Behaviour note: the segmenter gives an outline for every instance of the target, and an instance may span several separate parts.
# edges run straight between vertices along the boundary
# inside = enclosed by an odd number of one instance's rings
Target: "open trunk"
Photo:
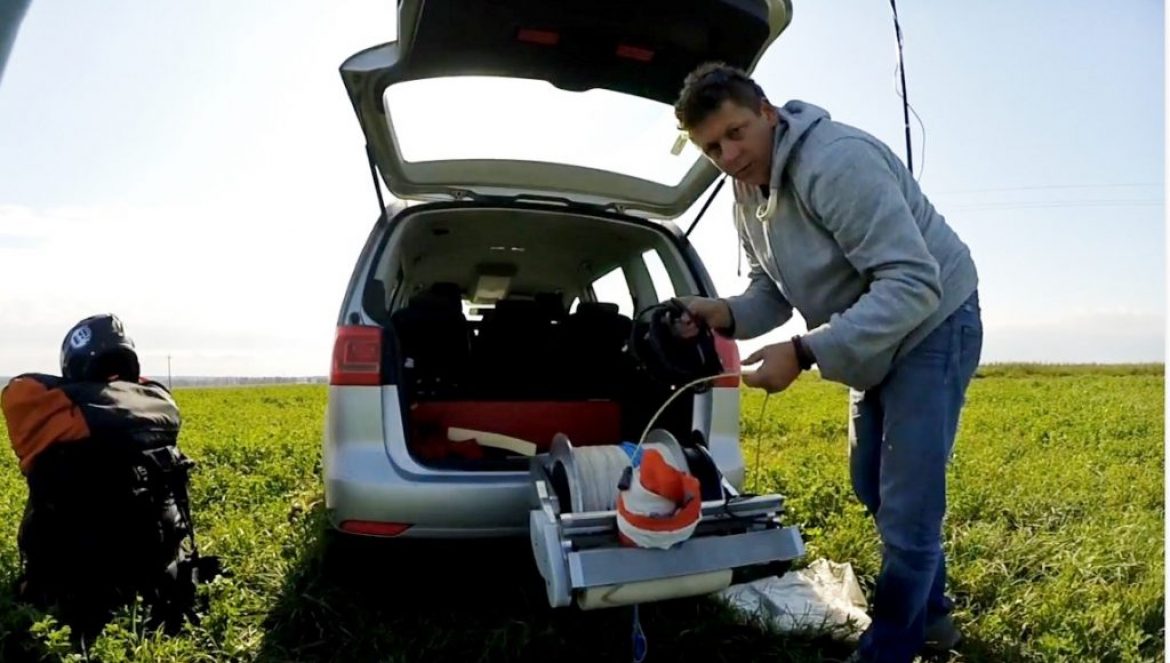
[[[633,3],[610,0],[501,0],[471,3],[454,0],[402,0],[398,3],[399,39],[355,53],[340,66],[344,84],[383,182],[399,199],[454,200],[467,194],[566,198],[662,218],[676,218],[692,206],[716,179],[719,170],[688,143],[674,156],[667,150],[680,137],[671,108],[687,74],[704,61],[720,61],[751,71],[767,47],[789,26],[792,14],[791,0],[694,0],[685,3],[656,0]]]
[[[626,350],[635,311],[670,297],[695,292],[696,279],[668,232],[656,224],[549,207],[441,207],[410,213],[392,233],[374,264],[375,296],[365,298],[370,316],[383,319],[393,341],[407,449],[420,464],[438,468],[477,470],[526,470],[533,455],[547,452],[557,434],[566,435],[575,447],[637,441],[652,416],[672,392],[672,387],[648,376]],[[694,395],[679,396],[655,423],[683,439],[693,430]],[[401,444],[400,436],[387,436],[388,444]]]

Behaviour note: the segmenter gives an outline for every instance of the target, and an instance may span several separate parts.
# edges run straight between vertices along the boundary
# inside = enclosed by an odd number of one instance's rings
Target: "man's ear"
[[[775,108],[767,98],[761,98],[760,107],[761,114],[769,126],[774,126],[778,123],[779,117]]]

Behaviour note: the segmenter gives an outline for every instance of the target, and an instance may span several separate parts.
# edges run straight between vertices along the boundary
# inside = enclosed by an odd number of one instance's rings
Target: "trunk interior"
[[[397,294],[367,299],[366,311],[381,313],[396,350],[399,394],[403,404],[408,450],[419,463],[438,468],[477,470],[527,470],[532,456],[546,452],[557,434],[565,434],[574,446],[636,442],[651,418],[673,390],[644,372],[625,349],[631,333],[633,312],[653,303],[692,291],[694,275],[662,231],[636,224],[543,210],[450,210],[413,214],[393,236],[375,270],[379,283],[373,290]],[[656,423],[682,437],[692,430],[694,396],[678,397]]]

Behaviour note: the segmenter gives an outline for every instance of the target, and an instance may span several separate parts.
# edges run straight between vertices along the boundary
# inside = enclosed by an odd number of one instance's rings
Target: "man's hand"
[[[748,365],[763,362],[758,370],[743,374],[743,382],[750,387],[759,388],[771,393],[783,391],[798,377],[801,371],[794,345],[789,341],[766,346],[758,350],[745,359],[742,363]]]
[[[732,319],[730,309],[726,302],[718,299],[698,297],[680,297],[679,299],[686,307],[691,316],[704,320],[707,326],[713,330],[725,329],[731,326]],[[684,318],[680,326],[679,335],[684,338],[689,338],[698,334],[698,326]]]

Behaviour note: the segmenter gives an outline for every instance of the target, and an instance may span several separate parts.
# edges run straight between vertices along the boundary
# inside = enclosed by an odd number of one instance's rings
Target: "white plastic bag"
[[[807,568],[789,572],[780,577],[772,576],[726,588],[715,595],[743,613],[760,618],[773,624],[780,632],[814,636],[826,635],[853,643],[870,623],[866,600],[850,564],[833,562],[822,558],[811,563]]]

